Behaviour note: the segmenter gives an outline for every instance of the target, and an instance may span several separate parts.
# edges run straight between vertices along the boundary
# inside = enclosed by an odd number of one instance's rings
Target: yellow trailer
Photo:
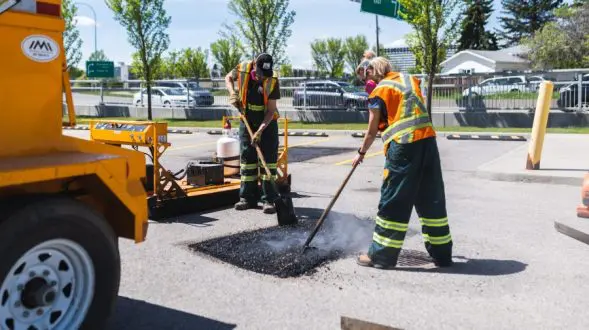
[[[0,136],[3,142],[0,151],[0,329],[101,329],[108,318],[118,295],[121,267],[117,240],[122,237],[140,243],[146,239],[148,212],[146,194],[143,184],[146,175],[144,154],[135,151],[62,135],[62,100],[65,89],[70,125],[75,124],[62,38],[64,22],[61,16],[61,0],[0,0],[0,36],[2,53],[0,59]]]

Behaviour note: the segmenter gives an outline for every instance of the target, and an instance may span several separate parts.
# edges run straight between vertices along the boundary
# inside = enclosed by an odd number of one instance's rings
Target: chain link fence
[[[568,112],[588,110],[589,102],[589,70],[563,70],[543,73],[498,75],[439,75],[434,79],[432,105],[433,111],[491,111],[518,110],[531,111],[535,109],[539,86],[545,79],[554,82],[554,90],[551,109]],[[367,95],[364,91],[364,87],[345,81],[335,79],[301,78],[279,78],[281,99],[277,102],[279,110],[318,110],[323,109],[349,111],[367,111]],[[223,79],[202,79],[198,80],[155,80],[151,101],[153,107],[218,107],[227,108],[229,96]],[[140,80],[120,81],[72,80],[71,85],[75,105],[96,105],[100,104],[145,107],[147,103],[147,94],[143,84]],[[427,96],[427,83],[425,77],[421,76],[422,80],[422,93]]]

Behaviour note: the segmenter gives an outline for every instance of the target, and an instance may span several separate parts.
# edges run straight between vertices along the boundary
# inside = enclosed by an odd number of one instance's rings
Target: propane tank
[[[223,162],[224,166],[224,176],[231,176],[239,174],[240,166],[240,152],[239,139],[233,136],[230,122],[226,119],[223,129],[223,135],[217,142],[217,158]]]

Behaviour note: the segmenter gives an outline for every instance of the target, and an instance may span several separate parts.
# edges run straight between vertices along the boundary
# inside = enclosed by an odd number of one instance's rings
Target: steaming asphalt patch
[[[359,219],[352,215],[333,212],[328,217],[310,245],[313,249],[307,249],[305,253],[301,253],[303,245],[315,225],[315,219],[300,219],[298,225],[293,227],[272,227],[251,231],[241,232],[233,235],[221,237],[189,245],[191,249],[199,253],[203,253],[219,260],[253,272],[275,276],[281,278],[295,277],[312,274],[314,269],[335,260],[346,257],[366,249],[371,240],[374,222],[367,219]]]

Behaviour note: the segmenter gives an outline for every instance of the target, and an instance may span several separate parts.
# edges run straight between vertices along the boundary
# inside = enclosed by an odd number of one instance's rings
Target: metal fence
[[[589,77],[588,70],[570,72],[567,80],[550,79],[560,72],[552,71],[550,75],[542,74],[479,75],[440,75],[434,79],[432,105],[433,111],[535,110],[538,90],[542,80],[551,80],[554,84],[554,90],[551,109],[563,111],[585,111],[589,105]],[[337,80],[313,78],[280,78],[280,99],[277,106],[282,110],[295,109],[310,110],[323,109],[349,111],[365,111],[367,107],[366,94],[363,87]],[[178,80],[156,80],[152,100],[153,107],[228,107],[228,93],[223,79],[203,79],[198,81]],[[140,80],[121,81],[72,80],[71,84],[75,105],[95,105],[100,104],[146,106],[147,96]],[[426,79],[422,79],[422,93],[426,95]]]

